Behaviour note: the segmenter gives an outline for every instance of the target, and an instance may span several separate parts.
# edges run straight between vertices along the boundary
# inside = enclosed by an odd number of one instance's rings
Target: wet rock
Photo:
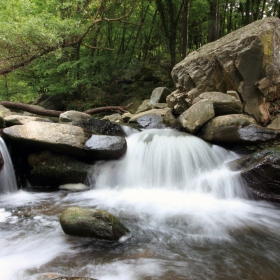
[[[129,121],[129,123],[137,123],[140,127],[145,128],[164,128],[171,125],[175,123],[176,119],[175,118],[172,114],[172,110],[169,108],[165,108],[167,109],[154,109],[137,114],[132,117]]]
[[[216,117],[208,122],[202,129],[199,133],[198,136],[204,140],[213,143],[217,143],[254,144],[266,142],[279,139],[280,135],[279,131],[272,129],[264,128],[259,126],[255,123],[254,119],[248,116],[240,114],[235,114],[231,115],[228,115]]]
[[[172,77],[177,89],[167,99],[170,107],[174,109],[176,113],[181,113],[186,110],[194,99],[204,92],[214,92],[212,91],[224,92],[231,90],[237,91],[242,100],[244,107],[244,112],[253,116],[259,122],[266,123],[269,119],[269,112],[266,108],[270,106],[267,100],[273,100],[279,96],[280,77],[279,73],[280,65],[279,53],[280,49],[280,18],[267,17],[261,20],[256,21],[225,36],[214,42],[205,45],[196,51],[192,52],[182,61],[175,66],[172,71]]]
[[[280,147],[272,147],[252,154],[241,158],[231,162],[227,165],[234,171],[240,171],[241,176],[248,186],[253,194],[254,194],[258,197],[270,200],[280,201]]]
[[[151,96],[150,101],[150,105],[155,105],[157,103],[166,103],[166,98],[170,93],[171,95],[171,91],[165,87],[159,87],[155,89],[154,89]]]
[[[59,118],[59,122],[62,123],[69,123],[82,121],[91,118],[91,115],[85,113],[72,110],[71,111],[67,111],[60,114]]]
[[[85,149],[88,149],[89,154],[96,160],[109,159],[117,159],[124,155],[126,151],[127,147],[127,145],[126,141],[124,137],[114,136],[96,135],[92,135],[90,139],[85,143]]]
[[[1,151],[0,152],[0,171],[1,171],[4,165],[4,161]]]
[[[207,122],[215,116],[214,107],[212,102],[206,99],[198,102],[193,105],[187,110],[179,116],[178,120],[181,125],[185,131],[194,134]]]
[[[43,152],[30,154],[28,158],[29,170],[28,181],[34,186],[49,186],[58,187],[59,185],[73,183],[84,183],[87,177],[88,172],[92,169],[91,165],[73,158],[64,155],[52,153],[49,151],[41,151]]]
[[[222,115],[233,114],[238,114],[242,113],[242,105],[240,99],[238,99],[233,96],[219,92],[207,92],[200,94],[198,97],[193,100],[193,105],[201,100],[205,100],[206,99],[210,100],[213,104],[216,116]]]
[[[125,134],[121,126],[115,123],[105,120],[101,120],[93,118],[73,122],[72,124],[76,126],[82,127],[83,129],[89,133],[94,134],[106,135],[115,136],[125,136]]]
[[[6,117],[5,118],[6,125],[7,127],[17,125],[23,125],[31,121],[52,122],[47,118],[39,117],[30,116],[16,115],[11,115]]]
[[[115,216],[108,212],[103,210],[95,209],[85,209],[77,207],[69,207],[61,214],[60,219],[61,226],[63,230],[66,234],[75,236],[84,237],[90,237],[100,239],[116,241],[130,231],[115,217]]]

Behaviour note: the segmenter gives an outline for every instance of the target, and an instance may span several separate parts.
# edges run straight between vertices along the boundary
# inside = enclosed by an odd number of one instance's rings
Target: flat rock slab
[[[50,122],[51,122],[50,119],[41,117],[28,116],[18,115],[11,115],[4,118],[7,127],[17,125],[23,125],[29,122],[33,121]]]

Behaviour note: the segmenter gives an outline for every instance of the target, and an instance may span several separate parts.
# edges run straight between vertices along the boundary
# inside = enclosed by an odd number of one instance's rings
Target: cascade
[[[208,144],[199,138],[192,135],[169,129],[160,130],[154,129],[132,134],[127,138],[128,144],[128,149],[126,154],[120,161],[102,162],[96,165],[95,170],[96,174],[91,178],[91,185],[98,189],[107,187],[112,188],[141,188],[150,189],[159,188],[164,189],[183,190],[189,192],[210,193],[216,196],[226,198],[237,197],[246,197],[245,191],[240,187],[240,183],[236,174],[228,170],[225,166],[225,162],[236,159],[237,155],[218,146]]]
[[[3,139],[0,136],[0,151],[2,155],[4,162],[4,164],[2,170],[0,170],[0,193],[12,193],[17,191],[17,185],[13,167],[11,159],[5,143]]]

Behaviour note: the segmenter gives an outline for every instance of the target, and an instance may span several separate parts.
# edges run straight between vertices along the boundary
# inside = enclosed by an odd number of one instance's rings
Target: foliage
[[[107,91],[109,87],[118,87],[128,74],[140,72],[143,67],[152,69],[157,77],[163,82],[168,80],[172,66],[181,60],[183,48],[187,48],[189,52],[198,48],[210,41],[212,37],[218,38],[257,19],[267,16],[280,16],[279,0],[268,0],[260,1],[242,0],[238,1],[232,0],[135,0],[118,1],[110,0],[28,0],[14,1],[0,0],[0,100],[9,100],[25,102],[30,102],[43,93],[54,95],[68,93],[70,106],[72,98],[81,99],[94,87],[105,88],[108,93],[113,92],[122,93],[125,89],[121,90]],[[188,41],[182,39],[185,35],[181,32],[187,25]],[[80,107],[73,104],[69,107],[76,108]]]

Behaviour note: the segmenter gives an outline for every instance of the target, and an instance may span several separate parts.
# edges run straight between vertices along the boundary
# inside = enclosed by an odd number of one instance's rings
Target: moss
[[[64,177],[64,178],[76,176],[86,176],[88,171],[90,167],[88,164],[82,162],[67,156],[58,154],[54,154],[49,151],[43,151],[40,153],[31,154],[28,158],[28,162],[31,169],[31,175],[60,178]]]
[[[263,34],[260,39],[263,47],[264,60],[264,64],[268,63],[272,63],[273,61],[273,55],[274,51],[273,44],[273,33],[274,32],[270,31]]]

